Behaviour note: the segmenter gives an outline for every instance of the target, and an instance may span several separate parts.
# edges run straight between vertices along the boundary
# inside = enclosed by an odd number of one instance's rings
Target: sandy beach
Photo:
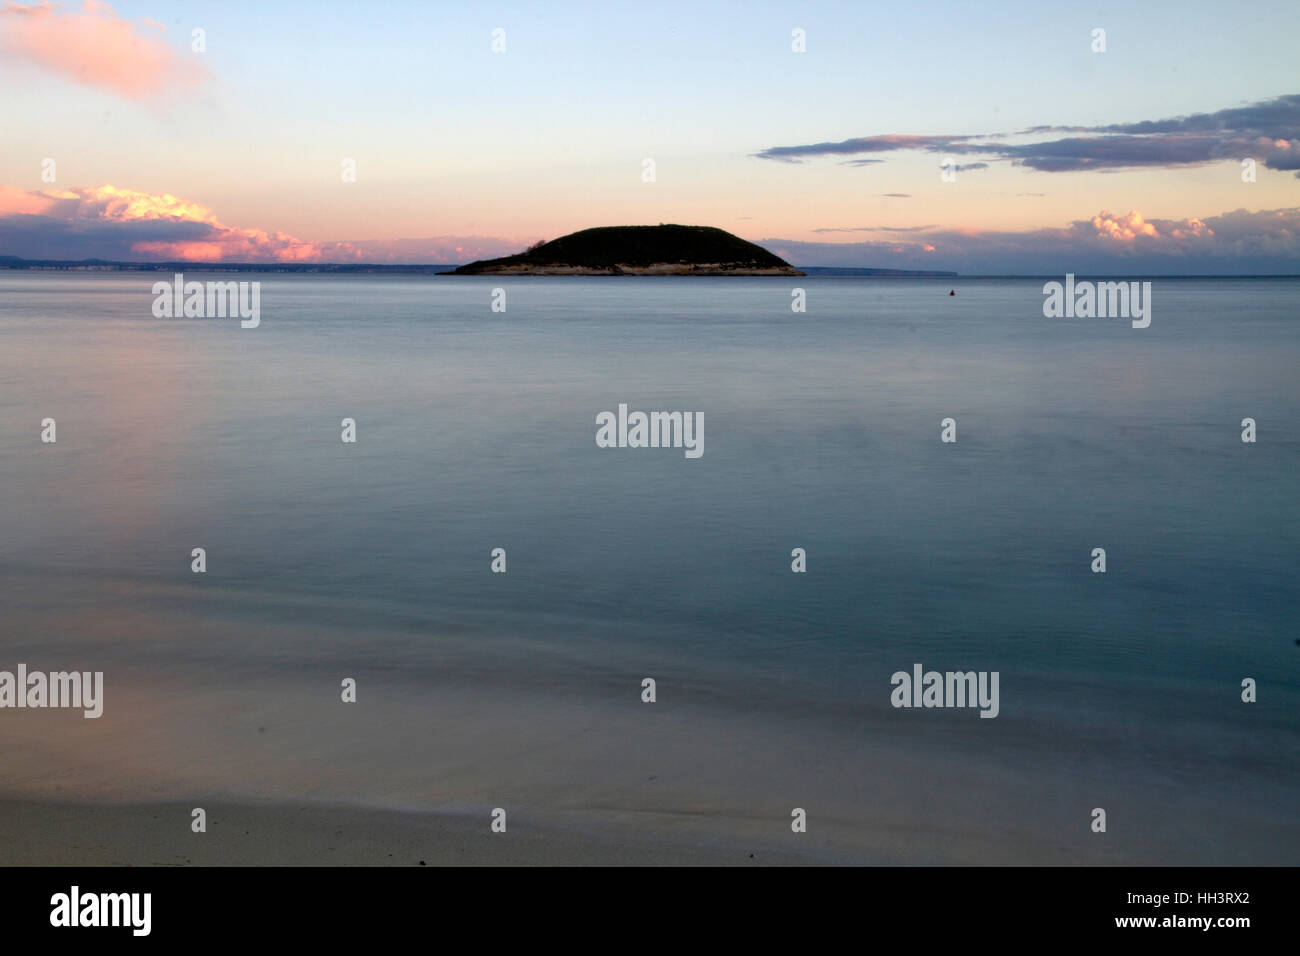
[[[810,864],[817,861],[803,853],[646,843],[635,839],[604,838],[537,826],[518,826],[493,834],[486,820],[446,814],[393,812],[350,807],[209,805],[207,833],[192,833],[189,823],[192,807],[186,804],[83,805],[0,800],[0,863],[11,866],[416,866],[692,865],[713,866]]]

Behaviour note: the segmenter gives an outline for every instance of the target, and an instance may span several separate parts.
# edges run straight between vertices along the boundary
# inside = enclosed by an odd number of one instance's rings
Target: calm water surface
[[[1041,281],[802,278],[809,311],[790,312],[791,280],[414,278],[187,274],[187,278],[261,280],[262,327],[242,331],[237,320],[157,320],[151,314],[153,274],[0,273],[0,668],[104,670],[105,716],[0,711],[0,785],[6,792],[98,800],[223,793],[255,799],[324,799],[477,813],[492,806],[650,837],[781,842],[792,806],[810,808],[809,845],[831,858],[924,861],[964,858],[1017,861],[1300,862],[1298,670],[1300,280],[1156,280],[1149,329],[1120,320],[1045,320]],[[1001,715],[892,709],[889,676],[912,666],[1000,671]],[[594,416],[618,407],[703,412],[706,451],[598,449]],[[1106,839],[1086,829],[1093,806],[1112,815]],[[657,679],[659,703],[640,703],[642,677]],[[340,679],[358,680],[357,704],[339,702]],[[1107,549],[1107,574],[1089,573],[1092,548]],[[807,549],[808,574],[790,573],[792,548]],[[1259,681],[1258,703],[1239,701],[1243,677]],[[44,417],[57,419],[57,445],[39,443]],[[508,550],[508,574],[489,573],[495,547]],[[208,573],[190,573],[193,547],[207,549]],[[340,442],[341,418],[357,420],[358,443]],[[1242,418],[1257,419],[1259,442],[1240,442]],[[957,419],[957,444],[939,442],[944,417]],[[507,288],[508,312],[489,310],[494,286]]]

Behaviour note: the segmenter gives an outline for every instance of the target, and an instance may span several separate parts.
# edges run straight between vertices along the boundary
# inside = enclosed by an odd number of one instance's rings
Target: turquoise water
[[[509,801],[581,824],[608,811],[639,836],[659,833],[636,814],[701,812],[732,820],[771,816],[780,831],[792,806],[824,806],[819,850],[851,859],[946,860],[951,854],[915,833],[952,832],[1005,849],[1009,861],[1300,862],[1297,585],[1300,388],[1300,280],[1155,280],[1150,328],[1118,320],[1044,319],[1042,280],[417,278],[187,274],[188,279],[261,280],[261,324],[151,316],[153,274],[0,273],[0,665],[105,671],[105,717],[0,711],[0,777],[8,791],[108,799],[212,792],[463,810]],[[892,709],[890,675],[917,662],[934,669],[999,671],[1002,712]],[[702,412],[706,453],[596,447],[596,414],[619,407]],[[1087,828],[1094,805],[1117,819],[1104,850]],[[338,702],[340,677],[358,679],[358,704]],[[659,702],[640,702],[641,677],[657,679]],[[207,574],[190,573],[191,548],[207,549]],[[883,821],[898,831],[887,852],[871,828]],[[490,551],[507,549],[508,573],[490,573]],[[790,312],[792,286],[807,289],[807,313]],[[341,418],[357,420],[357,444],[340,442]],[[57,444],[39,442],[44,417],[57,419]],[[940,419],[957,420],[957,443],[940,442]],[[808,573],[790,573],[794,547],[807,549]],[[1240,702],[1244,677],[1259,682],[1258,703]],[[1240,442],[1242,418],[1258,421],[1258,442]],[[1107,549],[1107,573],[1089,572],[1094,547]],[[496,286],[507,289],[507,312],[490,311]],[[720,825],[700,840],[749,831]]]

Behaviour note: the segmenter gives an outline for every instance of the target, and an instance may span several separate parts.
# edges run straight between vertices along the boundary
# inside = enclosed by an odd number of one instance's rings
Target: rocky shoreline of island
[[[571,265],[533,266],[529,265],[510,265],[477,268],[471,271],[462,267],[442,274],[447,275],[559,276],[806,276],[806,272],[792,267],[775,267],[757,268],[733,267],[723,263],[682,263],[662,262],[643,265],[618,264],[602,267]]]

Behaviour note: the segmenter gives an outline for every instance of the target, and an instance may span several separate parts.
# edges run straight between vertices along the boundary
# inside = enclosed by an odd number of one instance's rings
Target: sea
[[[182,799],[363,806],[476,816],[507,807],[512,828],[540,826],[631,841],[798,852],[818,861],[860,863],[1300,865],[1300,278],[1152,279],[1149,327],[1121,319],[1044,317],[1044,278],[531,278],[186,272],[186,281],[259,281],[261,319],[155,317],[155,272],[0,272],[0,670],[103,672],[103,716],[67,709],[0,708],[0,796],[94,804]],[[704,450],[598,446],[597,417],[620,408],[699,415]],[[970,706],[896,706],[896,676],[921,671],[998,674],[996,717]]]

